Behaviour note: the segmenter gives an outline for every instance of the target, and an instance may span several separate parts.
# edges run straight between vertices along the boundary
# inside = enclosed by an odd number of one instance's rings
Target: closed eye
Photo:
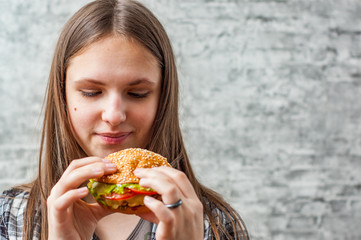
[[[85,97],[94,97],[101,94],[103,92],[99,91],[83,91],[85,90],[81,91],[82,95]]]
[[[129,92],[128,95],[135,98],[144,98],[148,96],[149,92],[139,93],[133,92]]]

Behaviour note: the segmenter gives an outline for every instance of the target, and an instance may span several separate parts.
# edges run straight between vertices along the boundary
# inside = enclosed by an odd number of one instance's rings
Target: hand
[[[134,173],[137,177],[141,178],[140,185],[144,187],[151,187],[161,195],[163,202],[151,197],[147,196],[144,199],[144,203],[151,211],[151,213],[139,214],[140,217],[157,224],[156,237],[157,240],[174,239],[179,240],[183,240],[203,239],[204,232],[203,217],[203,207],[186,175],[181,171],[167,167],[158,167],[160,168],[144,169],[136,169]],[[180,198],[183,203],[179,207],[171,209],[166,207],[164,204],[172,204],[178,201]]]
[[[77,188],[89,179],[99,177],[105,174],[110,174],[116,172],[116,166],[108,161],[95,157],[90,157],[72,161],[59,180],[52,189],[50,195],[47,200],[49,239],[90,239],[95,230],[98,220],[111,212],[106,210],[96,203],[92,204],[85,203],[81,199],[88,195],[89,191],[86,187]]]

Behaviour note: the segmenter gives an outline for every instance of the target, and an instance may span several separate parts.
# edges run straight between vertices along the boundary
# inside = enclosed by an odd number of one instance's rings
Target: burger
[[[151,188],[145,188],[139,185],[139,178],[134,175],[133,171],[137,168],[150,168],[164,166],[171,167],[166,158],[158,154],[148,150],[139,148],[129,148],[111,154],[104,158],[114,163],[117,167],[117,171],[113,174],[101,176],[100,178],[90,179],[87,186],[91,194],[98,203],[104,207],[111,210],[127,214],[136,214],[149,212],[150,210],[145,206],[143,200],[146,195],[161,199],[160,195]]]

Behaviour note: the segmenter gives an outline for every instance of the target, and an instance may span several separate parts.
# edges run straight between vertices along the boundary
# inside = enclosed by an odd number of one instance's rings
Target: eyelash
[[[148,96],[149,92],[143,93],[137,93],[129,92],[128,95],[134,98],[146,98]],[[93,92],[81,91],[82,95],[85,97],[94,97],[99,95],[103,92],[99,91]]]
[[[144,93],[135,93],[129,92],[128,95],[135,98],[143,98],[147,97],[149,93],[148,92]]]
[[[84,97],[94,97],[102,93],[99,91],[91,92],[83,91],[81,92]]]

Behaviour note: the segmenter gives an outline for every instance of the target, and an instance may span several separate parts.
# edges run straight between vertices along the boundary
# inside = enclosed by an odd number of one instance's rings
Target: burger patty
[[[106,204],[109,207],[113,209],[124,208],[131,207],[144,206],[143,199],[144,201],[144,195],[134,195],[136,196],[127,199],[121,200],[114,200],[106,199],[104,198],[103,200]]]
[[[134,195],[136,196],[127,199],[121,200],[114,200],[103,198],[102,198],[100,202],[102,202],[104,206],[108,206],[109,208],[116,209],[125,209],[129,207],[131,208],[135,208],[140,206],[144,206],[144,199],[145,195]],[[159,194],[155,194],[151,196],[157,199],[160,200],[161,198]]]

